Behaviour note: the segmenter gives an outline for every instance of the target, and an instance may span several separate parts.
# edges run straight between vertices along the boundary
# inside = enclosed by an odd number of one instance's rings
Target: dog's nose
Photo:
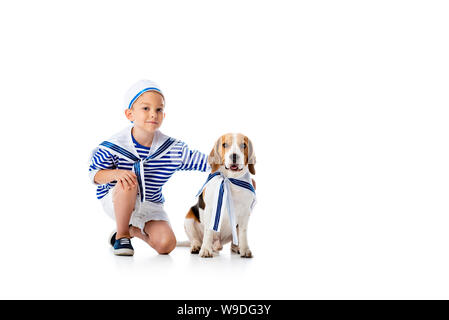
[[[236,163],[239,157],[236,153],[234,153],[230,155],[230,159],[232,160],[232,163]]]

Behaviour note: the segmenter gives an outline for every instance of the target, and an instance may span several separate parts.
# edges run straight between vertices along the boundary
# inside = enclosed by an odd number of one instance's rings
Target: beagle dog
[[[216,142],[208,158],[212,170],[206,183],[199,195],[197,204],[191,207],[185,218],[184,227],[190,242],[190,250],[193,255],[199,253],[200,257],[211,257],[223,248],[223,245],[233,240],[231,247],[231,252],[236,253],[245,258],[252,258],[252,253],[248,245],[247,234],[248,222],[250,214],[255,203],[255,183],[250,174],[255,175],[255,155],[253,145],[250,139],[241,133],[222,135]],[[219,191],[223,193],[226,188],[228,202],[222,198],[222,209],[217,209],[217,202],[220,203]],[[223,189],[223,182],[227,185]],[[221,214],[216,213],[223,209]],[[214,226],[214,221],[218,223]]]

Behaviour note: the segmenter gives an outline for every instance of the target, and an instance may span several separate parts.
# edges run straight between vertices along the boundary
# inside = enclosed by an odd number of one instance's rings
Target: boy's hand
[[[115,178],[125,190],[130,190],[133,188],[137,186],[137,178],[134,172],[127,170],[116,169]]]

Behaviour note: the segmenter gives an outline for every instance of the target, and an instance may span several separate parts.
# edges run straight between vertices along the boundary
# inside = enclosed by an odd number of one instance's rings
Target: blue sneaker
[[[127,238],[116,239],[113,247],[113,251],[115,255],[124,256],[133,256],[134,252],[134,250],[131,243],[131,239]]]
[[[116,240],[116,231],[114,231],[116,230],[112,231],[108,238],[108,242],[113,248]]]
[[[110,234],[108,238],[108,242],[113,248],[116,240],[116,235],[117,233],[115,229],[110,233]],[[133,226],[130,223],[129,227]]]

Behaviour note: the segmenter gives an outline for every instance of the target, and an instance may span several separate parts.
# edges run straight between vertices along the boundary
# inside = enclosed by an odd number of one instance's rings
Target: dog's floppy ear
[[[248,138],[246,137],[248,144],[248,168],[251,174],[255,175],[256,173],[255,168],[256,158],[252,141]]]
[[[208,163],[210,164],[212,173],[216,171],[220,166],[222,164],[222,160],[218,150],[218,145],[219,147],[221,140],[221,136],[216,142],[210,153],[209,157],[208,158]]]

